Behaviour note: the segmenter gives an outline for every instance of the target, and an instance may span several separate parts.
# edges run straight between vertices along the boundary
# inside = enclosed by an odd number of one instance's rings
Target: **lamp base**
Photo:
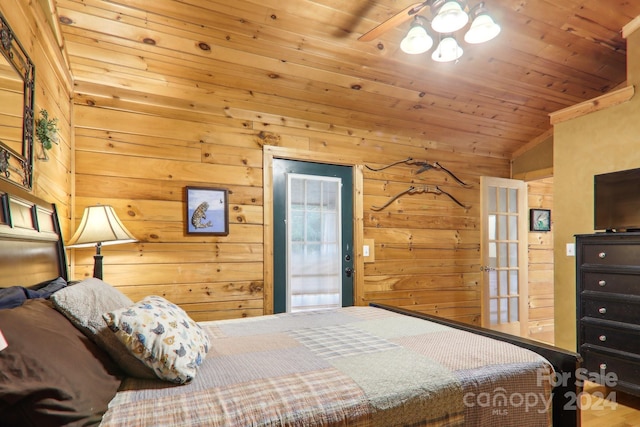
[[[101,280],[103,279],[103,256],[101,255],[94,255],[94,266],[93,277],[97,278]]]

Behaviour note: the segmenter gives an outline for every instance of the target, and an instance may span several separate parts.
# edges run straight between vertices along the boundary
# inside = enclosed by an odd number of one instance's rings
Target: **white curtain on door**
[[[337,178],[295,174],[287,174],[287,245],[290,256],[287,267],[287,311],[296,311],[340,307],[341,301],[342,274],[341,269],[341,242],[340,203],[341,180]]]

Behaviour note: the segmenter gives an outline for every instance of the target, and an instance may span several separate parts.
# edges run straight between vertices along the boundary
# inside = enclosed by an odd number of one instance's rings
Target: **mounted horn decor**
[[[380,206],[372,206],[371,209],[377,211],[382,210],[387,207],[393,202],[399,198],[405,195],[421,194],[426,193],[431,193],[439,195],[443,194],[449,197],[453,201],[460,206],[466,209],[471,207],[462,203],[449,193],[441,189],[437,186],[425,185],[421,187],[410,186],[405,190],[397,194],[388,200],[384,205]]]
[[[396,165],[403,163],[409,165],[416,165],[421,167],[417,170],[416,170],[415,174],[419,174],[425,171],[432,169],[441,170],[445,172],[453,178],[457,183],[463,187],[467,188],[471,188],[473,186],[464,182],[460,179],[457,176],[437,162],[432,162],[416,160],[410,157],[406,158],[408,159],[401,160],[379,168],[373,168],[367,165],[365,165],[369,170],[376,171],[381,171]]]
[[[415,165],[420,167],[413,173],[418,174],[431,169],[442,170],[454,179],[456,183],[465,188],[471,188],[472,184],[467,184],[450,171],[437,162],[432,162],[417,160],[410,157],[404,159],[379,168],[375,168],[365,165],[367,169],[376,172],[384,170],[399,164]],[[447,196],[458,205],[466,209],[471,207],[462,203],[449,193],[443,190],[436,185],[432,186],[426,185],[419,187],[411,185],[405,190],[392,197],[382,206],[372,206],[371,209],[375,211],[379,211],[384,209],[397,199],[405,195],[422,194],[424,193],[443,194]]]

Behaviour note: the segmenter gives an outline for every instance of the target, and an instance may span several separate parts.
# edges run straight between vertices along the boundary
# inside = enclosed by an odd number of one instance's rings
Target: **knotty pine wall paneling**
[[[337,153],[361,159],[362,164],[378,167],[408,157],[440,162],[474,187],[470,189],[462,188],[443,172],[434,170],[416,174],[417,167],[402,164],[377,173],[364,168],[364,237],[375,241],[376,262],[365,264],[363,298],[358,304],[376,301],[415,309],[473,323],[479,323],[480,306],[479,211],[479,177],[483,174],[509,175],[508,160],[429,149],[427,140],[423,143],[382,134],[375,139],[362,129],[332,131],[331,126],[299,126],[303,118],[280,118],[277,125],[265,120],[247,120],[253,113],[242,112],[243,118],[234,118],[228,109],[217,115],[203,111],[185,112],[163,103],[122,101],[101,95],[109,88],[99,88],[99,94],[78,93],[75,107],[76,169],[75,180],[76,212],[81,213],[85,206],[96,203],[111,204],[130,231],[139,239],[139,243],[103,247],[105,279],[135,300],[149,294],[160,294],[181,305],[195,318],[200,320],[262,315],[264,302],[262,159],[264,144],[322,154]],[[230,232],[227,237],[185,235],[184,186],[211,186],[229,188]],[[376,212],[370,206],[384,204],[387,199],[411,185],[438,185],[472,207],[464,210],[445,197],[432,194],[417,194],[400,198],[385,210]],[[91,276],[93,251],[76,249],[75,278]]]
[[[359,74],[368,74],[366,67],[331,57],[326,48],[304,43],[316,62],[308,62],[288,30],[260,25],[270,7],[252,3],[241,23],[222,13],[203,14],[199,6],[163,2],[116,2],[116,11],[97,1],[60,0],[55,3],[64,19],[65,40],[73,66],[75,140],[75,223],[79,222],[84,207],[93,203],[111,204],[139,243],[104,247],[104,279],[135,299],[155,292],[179,303],[197,320],[263,315],[265,309],[265,274],[271,274],[263,254],[265,242],[263,147],[270,146],[323,156],[344,156],[355,160],[364,171],[361,207],[363,238],[373,239],[376,261],[364,265],[357,304],[379,301],[479,324],[480,307],[479,176],[509,177],[509,159],[496,153],[504,132],[499,123],[480,130],[495,137],[488,141],[469,140],[463,147],[432,139],[418,130],[419,115],[430,113],[413,108],[422,91],[401,87],[375,73],[367,79],[355,79],[347,72],[355,67]],[[228,237],[185,235],[184,192],[185,186],[228,187],[230,230]],[[381,172],[368,171],[363,165],[381,166],[409,157],[439,162],[473,185],[470,190],[457,186],[446,174],[434,170],[416,174],[416,167],[398,165]],[[382,212],[370,209],[410,186],[438,185],[472,207],[464,210],[442,195],[420,194],[402,197]],[[74,277],[78,279],[92,274],[92,250],[75,250]],[[395,107],[404,112],[399,119],[383,115],[384,92],[402,95]],[[441,117],[451,124],[451,138],[458,134],[454,117]],[[271,40],[286,40],[285,47]],[[371,114],[381,119],[371,124]],[[399,70],[388,69],[390,77]]]
[[[63,236],[69,238],[72,231],[70,226],[71,210],[71,181],[73,135],[71,131],[72,109],[71,97],[72,87],[72,78],[67,64],[46,17],[47,12],[43,11],[39,3],[14,0],[3,0],[0,4],[0,11],[33,62],[35,69],[34,113],[37,119],[41,109],[47,109],[50,118],[58,118],[59,142],[48,153],[49,161],[43,161],[42,145],[34,137],[33,194],[56,205],[60,219]]]

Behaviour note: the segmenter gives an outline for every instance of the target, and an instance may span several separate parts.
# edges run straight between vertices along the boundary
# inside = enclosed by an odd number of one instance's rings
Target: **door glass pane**
[[[509,189],[509,208],[508,212],[511,213],[517,213],[517,190],[515,189]]]
[[[299,311],[313,309],[341,307],[341,296],[342,273],[341,264],[341,226],[339,216],[340,179],[310,175],[287,174],[287,245],[291,255],[287,264],[287,311]]]
[[[512,295],[518,295],[519,291],[518,272],[517,270],[510,270],[509,275],[509,294]]]
[[[496,187],[488,187],[488,208],[489,212],[495,212],[497,211],[496,192]]]
[[[494,268],[498,267],[497,266],[497,251],[496,246],[497,246],[495,242],[490,242],[489,245],[489,267]]]
[[[501,296],[505,296],[509,293],[507,292],[508,282],[508,273],[506,270],[502,270],[500,271],[499,272],[499,288],[500,294]]]
[[[497,324],[498,322],[498,308],[497,299],[491,299],[490,302],[490,320],[491,324]]]
[[[304,224],[306,231],[306,240],[309,242],[317,242],[321,241],[322,228],[322,224],[321,217],[320,213],[314,211],[318,207],[315,205],[309,205],[309,209],[312,211],[306,211],[306,220]]]
[[[518,240],[518,217],[514,215],[509,216],[508,239],[510,240]]]
[[[498,256],[498,267],[507,267],[508,265],[507,252],[507,244],[505,243],[499,243],[498,246],[499,251]]]
[[[506,240],[507,238],[507,217],[504,215],[498,215],[498,239],[501,240]]]
[[[496,224],[497,220],[496,215],[492,214],[491,213],[488,217],[488,236],[489,240],[495,240],[496,238]]]
[[[323,195],[322,199],[326,210],[331,211],[337,211],[337,206],[339,198],[339,194],[337,192],[337,186],[330,185],[323,185]]]
[[[305,229],[304,227],[305,223],[304,219],[305,215],[304,211],[295,211],[291,210],[292,220],[292,224],[295,224],[291,229],[290,240],[294,242],[299,242],[304,241],[305,235]]]
[[[498,296],[498,283],[497,272],[495,271],[490,271],[489,274],[489,295],[490,297],[494,297]]]
[[[305,180],[304,183],[306,186],[306,207],[308,211],[315,211],[320,210],[321,203],[321,191],[320,193],[321,181],[315,180]]]
[[[501,212],[507,212],[507,189],[505,188],[499,188],[498,191],[498,210]]]
[[[500,309],[499,307],[500,315],[500,323],[507,323],[509,318],[508,313],[508,307],[509,299],[507,298],[500,298]]]
[[[517,297],[512,297],[514,298],[510,298],[510,306],[509,321],[511,322],[515,322],[519,320],[519,298]]]
[[[512,267],[517,268],[518,266],[518,244],[516,243],[510,243],[508,244],[509,250],[509,256],[508,267]]]

